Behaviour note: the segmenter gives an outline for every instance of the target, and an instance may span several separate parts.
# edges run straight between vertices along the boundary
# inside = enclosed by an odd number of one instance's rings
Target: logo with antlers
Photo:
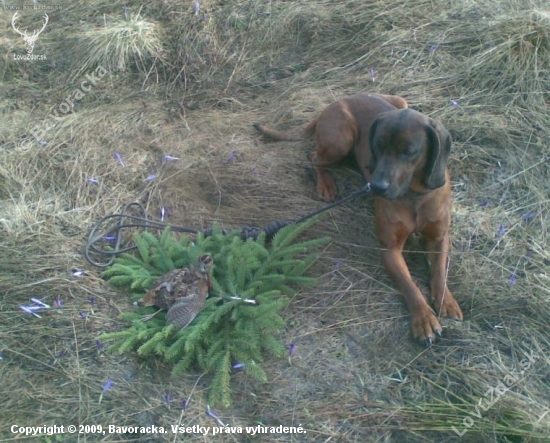
[[[18,29],[16,23],[19,12],[16,12],[13,17],[11,22],[13,29],[23,37],[25,44],[26,50],[29,55],[33,53],[35,43],[37,40],[39,35],[45,28],[48,22],[49,18],[47,14],[44,14],[44,20],[42,28],[39,30],[35,29],[32,34],[33,35],[28,35],[26,30],[22,31]]]

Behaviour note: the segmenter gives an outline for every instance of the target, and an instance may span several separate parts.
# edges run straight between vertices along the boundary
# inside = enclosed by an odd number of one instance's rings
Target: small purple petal
[[[93,178],[89,178],[88,180],[87,178],[87,182],[91,184],[99,184],[99,181],[97,179]]]
[[[86,275],[86,271],[82,269],[76,268],[72,268],[74,269],[71,269],[72,276],[76,278],[85,276]]]
[[[235,150],[231,151],[231,152],[228,157],[228,162],[232,162],[234,159],[235,161],[235,159],[237,155],[237,151]]]
[[[219,417],[210,409],[209,405],[207,405],[206,413],[212,418],[218,422],[221,426],[225,426],[225,425]]]
[[[102,394],[108,392],[112,387],[114,383],[114,381],[109,379],[106,382],[103,386],[102,390]]]
[[[483,200],[480,204],[481,207],[486,207],[490,204],[489,203],[486,199],[484,202]]]
[[[115,152],[114,155],[115,160],[119,163],[124,167],[125,165],[123,161],[122,157],[119,153]]]
[[[48,142],[44,140],[41,140],[38,142],[41,147],[42,145],[42,147],[47,145],[48,143]]]
[[[514,274],[512,274],[509,279],[509,282],[510,286],[514,286],[517,280],[517,276]]]
[[[61,358],[67,354],[65,350],[61,350],[56,356],[56,358]]]
[[[288,346],[288,350],[289,356],[292,356],[294,354],[295,350],[295,343],[293,342]]]
[[[59,295],[55,297],[54,300],[53,304],[55,308],[62,308],[63,302],[60,296]]]
[[[185,410],[186,410],[189,404],[190,400],[189,398],[187,399],[182,401],[181,406],[182,409]]]
[[[117,237],[115,236],[107,236],[103,237],[104,240],[110,243],[114,243],[116,241]]]
[[[40,318],[42,317],[33,311],[41,308],[37,307],[31,307],[23,305],[20,305],[19,308],[23,311],[29,314],[33,315],[38,318]]]
[[[180,158],[172,156],[165,154],[163,157],[164,160],[168,162],[172,161],[176,161],[180,160]]]
[[[451,106],[455,108],[458,108],[460,106],[458,102],[456,100],[452,100],[451,98],[450,102]]]
[[[156,179],[156,176],[151,174],[152,175],[148,175],[145,180],[146,182],[150,182]]]
[[[375,80],[375,69],[372,67],[370,67],[369,70],[370,76],[372,81],[374,82]]]
[[[201,7],[200,3],[198,1],[194,1],[196,2],[193,2],[193,10],[195,15],[198,15],[199,12]]]
[[[96,340],[95,344],[97,349],[99,350],[103,348],[104,347],[104,343],[102,341],[98,340]]]
[[[235,370],[244,368],[245,366],[245,364],[241,363],[237,363],[233,365],[232,368],[233,369]]]
[[[160,210],[160,215],[161,221],[164,221],[168,216],[168,211],[166,207],[162,207]]]
[[[88,319],[87,318],[87,314],[85,312],[81,311],[79,313],[80,318],[84,320]]]
[[[42,302],[40,299],[35,298],[31,298],[30,300],[41,308],[43,308],[47,309],[51,308],[51,306],[47,304]]]
[[[168,392],[167,394],[163,396],[163,398],[166,404],[169,404],[171,402],[172,398],[170,394]]]
[[[498,238],[500,238],[504,235],[505,231],[505,227],[501,224],[498,229],[497,234]]]
[[[434,53],[438,48],[439,46],[438,44],[434,44],[430,46],[429,51],[430,54]]]
[[[93,296],[92,296],[88,298],[88,302],[90,303],[92,307],[96,305],[96,298]]]
[[[528,223],[534,218],[534,212],[531,210],[529,211],[523,215],[523,220]]]

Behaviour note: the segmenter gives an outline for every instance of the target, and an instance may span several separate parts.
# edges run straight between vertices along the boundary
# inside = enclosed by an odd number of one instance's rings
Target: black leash
[[[121,247],[122,236],[121,231],[128,228],[155,229],[161,230],[169,226],[172,231],[194,234],[202,233],[206,236],[212,235],[213,229],[198,230],[156,221],[149,219],[144,206],[136,201],[125,205],[121,213],[113,214],[101,218],[91,229],[85,246],[84,255],[87,261],[94,266],[103,268],[111,265],[117,255],[136,249],[136,246]],[[291,224],[297,224],[333,208],[370,191],[370,183],[343,198],[310,213],[294,221],[278,220],[270,223],[262,228],[246,226],[241,229],[241,237],[244,241],[249,238],[256,239],[260,234],[265,233],[268,240],[272,238],[280,229]],[[117,219],[116,223],[98,235],[101,225],[112,219]],[[104,263],[98,262],[91,258],[92,254],[110,258]],[[133,208],[137,208],[142,215],[138,216],[127,214]],[[97,246],[98,242],[109,248],[104,249]],[[221,229],[224,235],[232,231]],[[127,224],[125,220],[133,221]]]

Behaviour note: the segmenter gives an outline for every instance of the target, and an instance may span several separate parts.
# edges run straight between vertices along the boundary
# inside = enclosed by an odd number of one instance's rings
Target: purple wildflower
[[[102,238],[109,243],[113,243],[115,242],[117,237],[115,236],[106,236]]]
[[[485,200],[481,202],[480,205],[482,207],[487,207],[489,204],[490,203],[486,200]]]
[[[505,227],[501,224],[498,229],[497,234],[497,236],[499,239],[502,238],[505,232]]]
[[[295,344],[293,341],[288,347],[288,352],[289,356],[292,356],[294,354],[295,350]]]
[[[460,106],[458,102],[455,100],[451,99],[450,101],[450,105],[455,108],[458,108]]]
[[[31,302],[39,306],[40,309],[44,308],[47,309],[51,308],[51,306],[45,303],[43,303],[40,299],[34,298],[30,298]]]
[[[371,78],[371,79],[374,83],[375,79],[375,70],[372,66],[371,68],[370,66],[369,71]]]
[[[232,368],[233,369],[235,370],[244,368],[245,366],[245,364],[243,363],[237,363],[233,365]]]
[[[534,216],[534,212],[531,210],[530,209],[527,213],[523,214],[523,220],[528,223],[533,220]]]
[[[74,269],[71,269],[72,276],[76,278],[82,277],[86,275],[86,274],[85,270],[77,268],[72,268]]]
[[[163,206],[160,210],[160,217],[161,221],[164,221],[166,217],[167,219],[168,213],[168,212],[167,208]]]
[[[110,379],[108,379],[103,386],[102,390],[102,394],[103,394],[109,391],[112,387],[114,383],[114,381]]]
[[[97,179],[93,178],[89,178],[88,180],[87,178],[87,182],[91,184],[99,184],[99,181]]]
[[[517,281],[517,276],[514,274],[512,274],[509,279],[509,282],[510,286],[514,286]]]
[[[343,260],[341,259],[337,259],[339,260],[336,260],[333,266],[333,271],[337,271],[341,268],[343,264]]]
[[[171,402],[172,398],[170,393],[168,393],[163,396],[163,398],[165,403],[168,404]]]
[[[38,318],[41,318],[41,316],[35,312],[33,312],[40,309],[40,307],[36,306],[30,306],[20,305],[19,308],[23,311],[34,316]]]
[[[104,347],[104,343],[102,341],[98,340],[96,340],[95,344],[97,349],[99,350],[103,348]]]
[[[152,174],[150,175],[148,175],[145,180],[146,182],[150,182],[156,179],[156,176]]]
[[[438,44],[435,44],[431,45],[429,49],[429,53],[432,54],[438,49],[439,45]]]
[[[79,313],[80,318],[84,320],[88,319],[87,318],[87,314],[85,312],[81,311]]]
[[[64,349],[62,350],[61,351],[57,353],[56,358],[60,358],[64,357],[67,353]]]
[[[220,425],[225,427],[225,425],[222,421],[217,414],[215,414],[210,408],[208,404],[207,406],[206,413],[212,418],[217,421]]]
[[[111,389],[114,383],[113,380],[109,379],[108,379],[103,386],[102,391],[99,398],[99,402],[100,404],[103,397],[103,395]]]
[[[39,145],[43,147],[47,145],[48,143],[48,142],[44,140],[41,140],[37,143],[39,143]]]
[[[190,400],[189,398],[184,400],[183,400],[181,404],[181,408],[184,410],[186,410],[189,404]]]
[[[228,157],[227,162],[230,162],[234,161],[237,155],[237,151],[235,150],[231,151],[231,152]]]
[[[198,15],[201,7],[200,3],[198,1],[194,1],[192,6],[193,6],[194,15]]]
[[[163,157],[164,161],[166,161],[167,162],[180,160],[180,158],[165,154]]]
[[[96,298],[93,296],[92,296],[88,298],[88,301],[91,305],[93,308],[96,304]]]
[[[62,308],[63,302],[60,296],[58,294],[54,299],[54,300],[53,304],[55,308]]]
[[[114,155],[115,160],[119,163],[124,167],[125,165],[121,155],[117,152],[115,152]]]

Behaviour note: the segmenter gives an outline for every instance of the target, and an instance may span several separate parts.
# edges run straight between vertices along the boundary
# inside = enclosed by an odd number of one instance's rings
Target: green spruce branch
[[[228,406],[231,400],[230,377],[233,364],[240,363],[247,374],[261,381],[267,381],[267,377],[260,365],[265,355],[284,356],[285,346],[276,338],[285,323],[280,313],[288,304],[297,287],[314,284],[316,279],[305,275],[317,258],[311,251],[327,243],[328,237],[297,242],[298,237],[316,222],[316,218],[297,225],[290,225],[280,230],[268,245],[264,234],[255,239],[241,240],[239,231],[224,235],[218,226],[210,237],[199,234],[193,239],[187,236],[178,239],[166,228],[158,238],[147,232],[135,235],[138,254],[122,254],[101,275],[112,284],[127,290],[136,301],[150,288],[160,276],[173,269],[184,267],[196,262],[201,254],[210,254],[214,260],[212,275],[212,290],[201,311],[188,327],[179,331],[172,325],[165,325],[165,313],[160,313],[147,322],[143,322],[141,316],[154,311],[150,308],[141,308],[120,316],[131,324],[126,330],[104,334],[99,338],[111,342],[109,350],[120,354],[134,352],[141,356],[155,355],[166,362],[173,364],[173,375],[181,374],[195,366],[213,376],[208,403]]]

